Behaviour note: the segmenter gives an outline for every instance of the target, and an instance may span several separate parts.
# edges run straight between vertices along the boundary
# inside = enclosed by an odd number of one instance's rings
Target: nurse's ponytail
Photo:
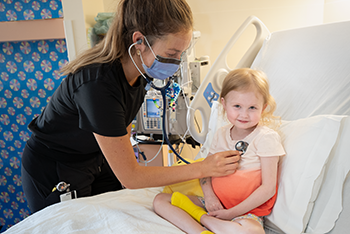
[[[185,0],[121,0],[119,4],[113,21],[103,40],[93,47],[78,55],[76,59],[68,63],[61,71],[65,75],[76,72],[85,66],[97,63],[108,63],[128,56],[128,48],[132,43],[132,36],[135,31],[139,31],[146,36],[152,46],[154,39],[159,38],[171,33],[175,33],[192,30],[193,26],[193,21],[191,9]],[[131,52],[136,53],[133,49]]]

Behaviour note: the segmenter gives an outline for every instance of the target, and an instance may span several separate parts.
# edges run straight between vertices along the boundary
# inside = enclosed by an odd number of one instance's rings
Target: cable
[[[145,164],[146,167],[147,165],[147,164],[152,162],[159,154],[164,144],[164,136],[162,136],[162,141],[160,142],[162,142],[158,151],[152,159],[148,160],[147,159],[145,155],[144,155],[142,150],[140,149],[139,144],[140,143],[142,143],[142,141],[140,141],[137,137],[137,132],[134,137],[134,134],[133,137],[136,142],[137,142],[136,146],[140,153],[143,159],[143,160],[142,162],[139,157],[139,162]]]
[[[170,142],[166,133],[165,123],[166,117],[166,89],[162,89],[160,90],[163,98],[163,120],[162,124],[163,132],[163,136],[165,139],[167,143],[170,148],[174,153],[177,157],[177,158],[181,160],[187,164],[190,164],[190,162],[189,162],[180,156],[173,147]]]
[[[167,103],[166,98],[166,91],[170,85],[173,77],[171,77],[167,83],[167,84],[162,87],[158,87],[148,80],[147,81],[150,85],[153,88],[160,91],[163,99],[163,118],[162,125],[163,137],[172,151],[173,151],[177,158],[181,160],[187,164],[190,164],[190,162],[181,157],[176,151],[171,144],[168,138],[166,131],[165,123],[166,121],[166,107]]]
[[[150,80],[143,74],[136,64],[131,54],[131,49],[133,45],[140,44],[139,40],[129,46],[128,51],[130,57],[134,65],[143,77],[147,82],[148,83],[145,88],[147,90],[151,89],[149,88],[151,87],[157,90],[161,91],[161,92],[163,99],[163,121],[162,125],[163,129],[163,136],[171,150],[174,152],[177,157],[177,158],[181,160],[187,164],[191,164],[187,160],[183,159],[174,149],[171,144],[166,133],[165,127],[166,109],[166,91],[168,87],[169,87],[174,76],[170,77],[168,82],[167,83],[167,84],[162,87],[158,87]],[[151,48],[148,42],[146,37],[144,37],[146,42],[149,46]],[[152,49],[151,50],[155,57],[156,57]],[[140,58],[142,59],[142,55]]]
[[[146,80],[149,86],[157,90],[161,91],[161,92],[163,99],[163,121],[162,125],[163,129],[163,136],[171,150],[174,152],[177,157],[177,158],[181,160],[187,164],[189,164],[191,163],[181,157],[174,149],[171,144],[166,133],[165,127],[166,109],[166,90],[170,85],[173,77],[171,77],[167,83],[167,84],[162,87],[158,87],[144,75],[137,66],[131,55],[131,47],[139,43],[135,42],[137,43],[134,43],[129,47],[128,52],[132,61],[137,69]],[[147,91],[149,89],[148,87]]]
[[[148,163],[150,163],[158,156],[162,149],[163,145],[164,138],[163,136],[162,142],[158,151],[153,158],[149,160],[141,161],[140,162],[145,164],[146,167]]]

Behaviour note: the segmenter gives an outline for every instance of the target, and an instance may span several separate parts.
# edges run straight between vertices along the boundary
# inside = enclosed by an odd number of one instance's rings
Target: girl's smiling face
[[[231,91],[223,98],[221,100],[223,107],[226,112],[228,120],[232,123],[237,130],[254,130],[261,118],[262,113],[265,109],[262,95],[254,89],[250,88],[251,89],[237,91],[233,90]]]

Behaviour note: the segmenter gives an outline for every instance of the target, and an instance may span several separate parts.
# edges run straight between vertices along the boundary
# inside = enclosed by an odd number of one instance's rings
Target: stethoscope
[[[171,150],[173,151],[177,158],[181,160],[187,164],[191,164],[189,162],[180,156],[173,147],[168,138],[168,136],[166,132],[165,124],[166,116],[166,91],[172,83],[172,80],[175,78],[174,75],[170,77],[169,78],[168,82],[163,87],[159,87],[155,85],[154,84],[152,80],[151,80],[145,75],[142,72],[138,67],[135,62],[132,56],[130,51],[132,47],[133,46],[137,44],[141,44],[142,40],[141,39],[129,46],[128,52],[132,61],[137,69],[145,80],[147,81],[147,86],[146,84],[145,90],[149,90],[150,88],[151,87],[156,90],[160,91],[163,99],[163,114],[162,119],[163,117],[162,126],[162,131],[164,138],[168,145]]]
[[[250,144],[244,141],[238,141],[235,146],[235,149],[238,151],[242,152],[241,156],[242,155],[246,152],[246,151],[249,145]]]
[[[169,87],[171,85],[172,81],[174,78],[174,76],[170,77],[167,83],[163,87],[159,87],[155,85],[154,84],[152,81],[145,76],[144,76],[149,86],[156,90],[160,91],[163,99],[163,112],[162,119],[163,117],[162,126],[162,132],[165,140],[169,147],[173,152],[176,156],[176,157],[187,164],[190,164],[190,162],[186,160],[178,154],[171,144],[167,134],[166,131],[165,123],[166,117],[166,91]]]

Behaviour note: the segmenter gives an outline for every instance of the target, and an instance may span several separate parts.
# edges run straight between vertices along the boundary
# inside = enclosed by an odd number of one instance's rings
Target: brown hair
[[[128,54],[128,48],[132,43],[132,36],[135,31],[140,31],[143,35],[147,36],[148,41],[152,46],[155,38],[160,38],[170,33],[174,34],[180,32],[193,29],[193,21],[191,9],[185,0],[120,0],[115,17],[104,39],[95,46],[78,55],[77,58],[69,63],[61,69],[64,75],[75,72],[87,65],[98,63],[108,63],[123,58]],[[132,53],[136,52],[132,49]]]
[[[253,88],[262,95],[263,99],[263,103],[266,107],[262,114],[259,124],[266,125],[276,130],[280,123],[280,117],[272,115],[276,108],[276,103],[274,99],[271,95],[269,91],[269,85],[266,74],[264,72],[247,68],[241,68],[232,71],[226,76],[224,80],[222,85],[222,89],[220,95],[220,100],[226,96],[229,92],[233,90],[238,91],[247,90]]]

